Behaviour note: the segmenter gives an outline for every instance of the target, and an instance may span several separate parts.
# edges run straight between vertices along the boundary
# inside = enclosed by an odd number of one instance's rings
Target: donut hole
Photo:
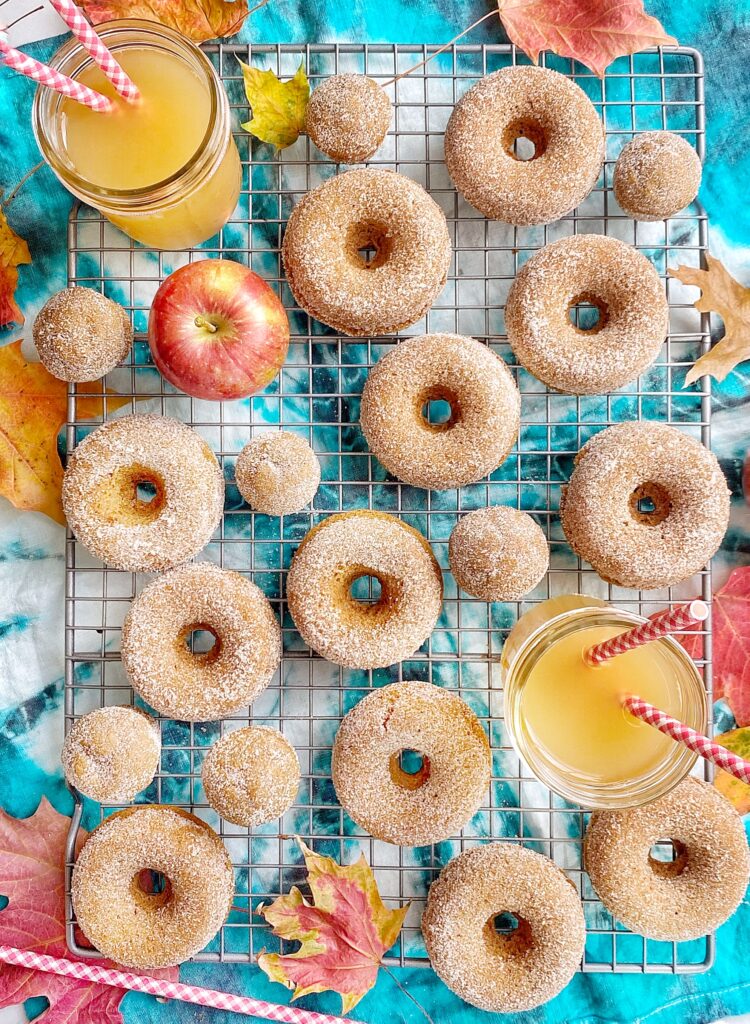
[[[349,595],[352,600],[364,604],[376,604],[381,600],[382,594],[382,586],[378,577],[368,574],[356,576],[352,581],[349,588]]]
[[[151,868],[145,868],[138,871],[133,877],[131,884],[131,888],[134,898],[142,905],[151,909],[167,904],[172,896],[172,887],[169,878],[157,869]]]
[[[421,392],[416,399],[421,419],[425,427],[432,432],[441,432],[451,428],[460,420],[460,404],[457,394],[450,389],[442,386],[437,385]]]
[[[517,955],[527,951],[533,946],[531,925],[521,915],[514,911],[503,910],[492,915],[485,924],[485,933],[491,947],[503,955]]]
[[[397,579],[373,573],[367,566],[349,566],[336,575],[331,583],[334,603],[340,607],[345,618],[354,626],[371,627],[389,619],[400,594],[401,585]]]
[[[502,143],[503,147],[509,156],[518,161],[528,161],[538,159],[545,151],[547,147],[547,135],[540,122],[529,118],[523,118],[512,122],[506,126],[503,132]]]
[[[423,752],[410,748],[403,748],[390,756],[389,769],[393,782],[402,789],[413,790],[421,788],[427,781],[430,775],[430,760]]]
[[[181,632],[179,642],[185,649],[192,660],[205,664],[215,661],[218,657],[221,650],[221,639],[215,631],[209,624],[198,622],[188,624]]]
[[[392,248],[392,240],[387,225],[377,222],[363,221],[349,226],[346,241],[346,248],[349,254],[351,262],[360,269],[373,270],[385,264],[390,256]]]
[[[608,320],[608,307],[606,302],[591,293],[583,292],[572,298],[569,303],[567,312],[569,321],[578,333],[589,335],[597,334],[605,327]]]
[[[154,521],[161,515],[165,500],[164,480],[157,472],[139,464],[119,468],[98,484],[93,497],[94,512],[110,524],[120,524],[128,526],[145,525]]]
[[[672,839],[658,841],[651,846],[648,856],[649,865],[656,875],[663,878],[675,878],[682,874],[688,862],[688,854],[686,846],[678,840]]]
[[[636,487],[630,495],[629,504],[631,515],[638,523],[649,526],[655,526],[660,524],[669,516],[671,509],[671,501],[668,493],[664,487],[654,481],[648,481]]]

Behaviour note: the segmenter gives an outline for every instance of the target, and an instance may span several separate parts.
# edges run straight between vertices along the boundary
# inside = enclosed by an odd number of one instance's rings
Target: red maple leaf
[[[0,912],[0,941],[5,944],[70,959],[78,959],[69,952],[65,940],[65,910],[64,885],[65,842],[70,822],[69,817],[59,814],[44,797],[36,812],[29,818],[17,819],[0,810],[0,893],[9,899],[8,906]],[[8,965],[0,965],[0,1008],[20,1003],[32,997],[45,996],[51,1005],[38,1019],[46,1024],[123,1024],[119,1004],[126,993],[121,990]],[[178,969],[151,973],[177,981]],[[86,960],[104,966],[117,966],[108,961]]]

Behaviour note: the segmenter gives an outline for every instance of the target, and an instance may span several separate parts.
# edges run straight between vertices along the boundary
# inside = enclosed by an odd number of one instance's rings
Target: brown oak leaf
[[[80,5],[94,24],[122,18],[133,18],[158,22],[172,28],[197,43],[216,38],[225,38],[238,34],[249,12],[247,0],[80,0]]]

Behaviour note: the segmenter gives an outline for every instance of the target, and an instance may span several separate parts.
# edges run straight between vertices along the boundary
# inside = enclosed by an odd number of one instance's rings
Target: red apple
[[[167,380],[191,397],[214,400],[230,400],[249,396],[267,386],[277,375],[286,357],[290,337],[288,317],[274,290],[255,272],[233,261],[208,259],[190,264],[175,271],[159,286],[150,311],[148,330],[149,345],[156,366]]]

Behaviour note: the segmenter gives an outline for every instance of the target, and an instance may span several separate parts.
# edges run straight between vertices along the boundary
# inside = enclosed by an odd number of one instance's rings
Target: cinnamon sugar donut
[[[127,357],[133,342],[133,329],[128,315],[120,305],[93,289],[84,287],[71,287],[59,291],[48,300],[37,315],[33,327],[33,337],[40,359],[49,372],[59,379],[70,382],[97,381]]]
[[[468,849],[448,863],[430,889],[421,928],[432,967],[448,987],[468,1003],[494,1013],[513,1013],[532,1009],[555,997],[569,982],[581,963],[586,937],[582,905],[574,886],[550,859],[515,844],[491,843]],[[517,919],[517,929],[508,934],[496,931],[495,917],[509,913]]]
[[[473,711],[457,695],[426,682],[400,682],[377,689],[361,700],[344,718],[334,741],[332,761],[332,776],[337,798],[350,817],[362,828],[380,840],[400,845],[421,846],[439,842],[456,834],[469,821],[487,795],[492,761],[487,736]],[[417,772],[408,774],[399,762],[402,751],[418,752],[423,759]]]
[[[392,104],[384,90],[374,79],[358,74],[340,74],[328,78],[312,91],[305,116],[305,130],[315,145],[330,158],[338,162],[350,164],[362,162],[372,157],[384,140],[392,119]]]
[[[468,202],[488,218],[518,225],[547,224],[567,214],[591,192],[600,174],[604,156],[605,131],[594,106],[579,86],[559,73],[540,67],[507,67],[482,78],[457,102],[445,132],[445,160],[453,184]],[[517,156],[513,146],[522,137],[534,144],[533,158],[524,160]]]
[[[163,715],[185,721],[219,720],[249,705],[266,688],[278,666],[281,655],[281,631],[268,600],[257,586],[238,573],[207,563],[194,563],[174,569],[150,582],[133,602],[122,628],[121,659],[131,685],[148,704]],[[193,653],[186,644],[191,632],[205,629],[215,636],[214,646],[206,652]]]
[[[224,482],[221,469],[209,446],[196,431],[175,419],[154,415],[132,415],[104,423],[85,438],[68,457],[62,491],[62,502],[67,522],[81,544],[110,567],[135,572],[161,571],[187,561],[206,545],[222,518],[224,498]],[[156,492],[151,501],[141,499],[138,488],[145,483]]]
[[[442,573],[426,539],[415,529],[388,513],[359,510],[330,516],[310,531],[295,552],[287,578],[287,597],[290,614],[301,636],[312,649],[336,664],[364,669],[388,666],[411,656],[431,634],[442,608]],[[367,575],[379,580],[381,591],[379,601],[370,605],[350,596],[352,582]]]
[[[594,811],[584,839],[585,866],[598,897],[614,917],[636,933],[655,940],[680,942],[698,938],[715,930],[731,916],[742,901],[750,878],[750,860],[743,822],[733,806],[714,787],[689,776],[664,797],[644,805],[621,811]],[[672,840],[676,859],[666,862],[654,859],[650,850],[660,841]]]
[[[325,181],[302,198],[290,216],[282,246],[284,268],[296,303],[317,320],[349,336],[388,334],[417,322],[427,311],[445,284],[452,254],[445,215],[420,184],[396,172],[374,168],[352,170]],[[359,251],[367,247],[376,250],[368,263]]]
[[[489,348],[474,339],[450,334],[433,334],[406,340],[395,347],[371,369],[362,393],[361,426],[371,451],[391,474],[414,486],[439,490],[460,487],[480,480],[503,462],[515,442],[520,424],[520,396],[509,369]],[[449,402],[452,411],[448,423],[430,424],[423,414],[425,404],[437,398]]]
[[[80,792],[98,802],[127,803],[134,799],[136,794],[150,785],[159,766],[161,745],[159,725],[147,714],[137,708],[126,706],[109,706],[96,709],[76,720],[64,740],[61,756],[65,779]]]
[[[486,601],[517,601],[534,589],[545,575],[549,565],[549,547],[543,531],[528,514],[506,506],[495,506],[476,510],[461,518],[450,534],[449,543],[449,565],[458,585],[470,595]]]
[[[612,237],[586,234],[563,238],[538,251],[520,270],[510,290],[504,315],[508,339],[518,361],[543,383],[559,391],[574,394],[598,394],[616,390],[633,380],[654,362],[665,340],[669,321],[669,311],[664,286],[651,262],[633,247]],[[584,301],[598,307],[599,321],[587,330],[570,322],[569,309]]]
[[[640,134],[625,145],[616,161],[613,178],[613,189],[616,200],[625,212],[639,221],[654,221],[668,218],[682,210],[695,200],[700,186],[702,173],[700,158],[694,148],[683,137],[667,131],[653,131]]]
[[[72,900],[77,922],[86,937],[103,956],[125,966],[142,970],[176,966],[201,951],[219,930],[230,912],[234,892],[233,869],[221,839],[206,823],[178,808],[160,805],[147,805],[119,811],[104,820],[86,839],[76,861],[72,877]],[[147,886],[148,872],[160,872],[166,884],[161,893],[153,893]]]
[[[573,550],[590,564],[605,581],[633,589],[656,589],[676,584],[698,572],[717,551],[729,522],[730,494],[717,458],[697,440],[665,424],[647,421],[616,424],[593,437],[577,454],[573,473],[561,496],[560,515],[563,530]],[[653,505],[652,511],[643,511],[645,501]]]
[[[248,442],[241,451],[236,464],[235,477],[239,491],[252,508],[266,515],[281,516],[299,512],[311,502],[320,484],[321,474],[320,462],[310,444],[303,438],[290,432],[281,431],[264,433]]]

